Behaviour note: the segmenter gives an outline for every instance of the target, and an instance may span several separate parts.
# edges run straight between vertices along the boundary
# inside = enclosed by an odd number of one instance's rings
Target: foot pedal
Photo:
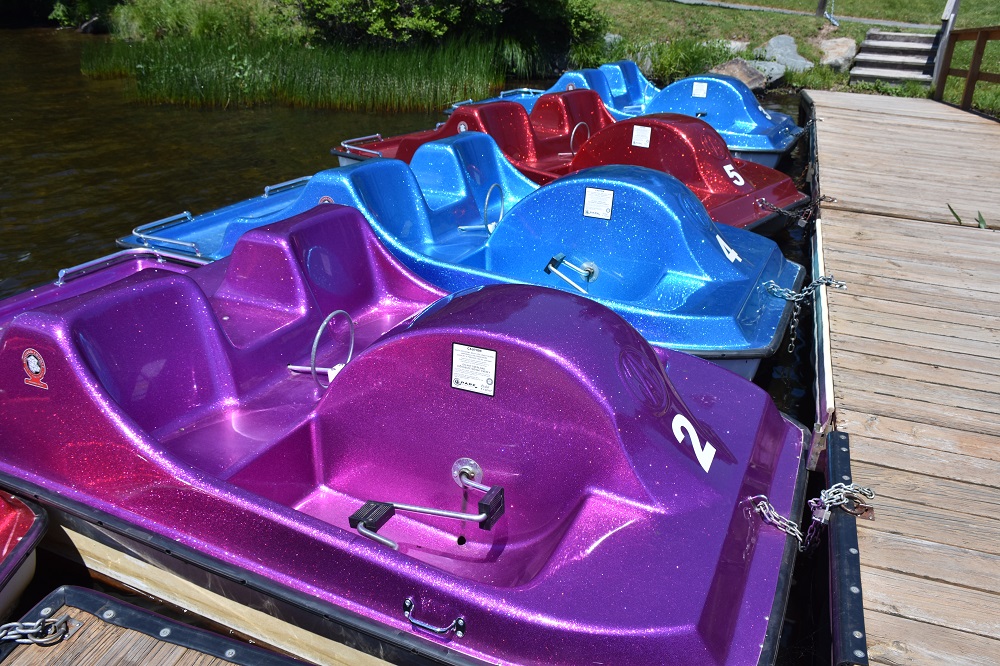
[[[395,513],[395,507],[390,503],[374,501],[367,501],[362,507],[349,517],[349,524],[352,529],[356,529],[359,524],[363,524],[370,531],[377,532]]]
[[[500,486],[493,486],[482,499],[478,502],[478,509],[481,514],[486,514],[486,519],[479,523],[480,528],[486,530],[490,530],[504,513],[505,509],[504,498],[504,489]]]

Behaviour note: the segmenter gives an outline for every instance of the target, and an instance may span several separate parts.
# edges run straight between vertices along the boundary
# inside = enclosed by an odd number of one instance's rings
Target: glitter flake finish
[[[766,493],[779,513],[792,513],[804,439],[804,431],[781,416],[763,390],[710,363],[678,352],[652,348],[624,319],[593,300],[542,287],[497,284],[446,297],[408,272],[382,248],[355,210],[326,205],[286,221],[247,233],[227,260],[181,270],[152,266],[46,290],[29,300],[0,304],[0,477],[83,514],[97,510],[137,534],[273,583],[272,595],[308,596],[313,613],[362,616],[382,641],[398,645],[404,635],[419,654],[516,664],[646,663],[757,664],[775,598],[781,599],[786,535],[760,522],[746,498]],[[350,528],[349,517],[371,499],[466,512],[483,496],[454,482],[453,465],[464,458],[476,461],[483,484],[503,487],[505,510],[489,531],[468,522],[398,512],[378,532],[400,545],[396,551]],[[310,344],[325,314],[345,309],[357,323],[353,358],[324,391],[308,373],[289,372],[288,364],[308,364]],[[493,396],[452,387],[455,345],[495,352]],[[344,361],[346,327],[334,324],[321,338],[317,355],[322,365]],[[48,391],[25,385],[21,357],[28,346],[46,358]],[[461,617],[463,630],[437,636],[411,623],[412,619],[443,627]]]

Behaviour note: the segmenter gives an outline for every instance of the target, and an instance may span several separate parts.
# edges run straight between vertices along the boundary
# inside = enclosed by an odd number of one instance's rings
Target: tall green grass
[[[106,42],[84,50],[82,62],[83,73],[95,77],[126,77],[132,81],[128,94],[136,101],[148,103],[168,103],[204,107],[250,106],[275,102],[332,109],[392,111],[433,110],[460,99],[489,97],[503,86],[505,75],[496,43],[453,42],[434,47],[414,47],[394,49],[309,47],[278,40],[258,41],[230,41],[179,37],[141,42]]]

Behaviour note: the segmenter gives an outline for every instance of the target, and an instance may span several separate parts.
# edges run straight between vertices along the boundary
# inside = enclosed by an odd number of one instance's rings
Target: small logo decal
[[[464,121],[460,121],[458,124],[457,129],[459,133],[463,133],[467,131],[468,129],[468,124]]]
[[[331,204],[335,203],[332,197],[328,196],[325,195],[320,198],[318,203],[321,204]]]
[[[46,366],[41,354],[32,348],[27,348],[22,355],[22,362],[24,371],[28,376],[24,379],[24,383],[44,389],[48,389],[48,386],[42,380],[46,372]]]

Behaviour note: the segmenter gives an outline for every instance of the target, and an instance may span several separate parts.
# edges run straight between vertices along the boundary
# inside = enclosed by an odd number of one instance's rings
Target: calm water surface
[[[328,149],[345,138],[378,132],[396,134],[431,127],[441,117],[433,113],[399,114],[352,113],[284,108],[200,111],[180,107],[135,105],[125,101],[123,81],[94,81],[79,74],[81,45],[97,38],[62,30],[0,30],[0,202],[0,298],[54,279],[58,269],[78,264],[116,250],[113,241],[138,225],[186,210],[196,214],[262,193],[262,187],[338,165]]]

